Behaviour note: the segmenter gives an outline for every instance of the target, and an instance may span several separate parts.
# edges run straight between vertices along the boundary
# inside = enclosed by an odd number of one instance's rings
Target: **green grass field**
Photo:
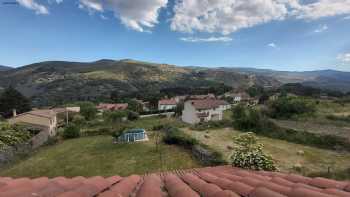
[[[199,163],[195,161],[187,151],[181,148],[162,144],[160,149],[162,153],[162,160],[160,160],[160,154],[156,151],[156,147],[153,141],[128,144],[113,144],[111,136],[98,136],[94,137],[86,137],[64,141],[57,145],[42,147],[35,153],[28,158],[18,162],[11,167],[1,170],[0,176],[23,177],[36,177],[45,176],[49,177],[64,176],[68,177],[81,176],[105,176],[118,175],[125,176],[133,174],[144,174],[149,172],[166,171],[176,169],[183,169],[199,167]]]
[[[265,144],[265,151],[272,156],[280,170],[286,172],[292,172],[307,175],[327,175],[328,168],[329,166],[332,173],[328,177],[340,179],[350,179],[349,165],[350,161],[350,153],[343,153],[311,147],[292,143],[281,140],[274,139],[263,137],[259,137],[261,143]],[[233,137],[237,135],[241,132],[228,128],[225,129],[221,129],[205,131],[195,131],[187,129],[182,129],[187,133],[218,151],[222,153],[228,162],[232,151],[227,146],[233,146]],[[296,171],[295,166],[299,166],[302,168]],[[303,151],[305,154],[298,154],[299,151]]]

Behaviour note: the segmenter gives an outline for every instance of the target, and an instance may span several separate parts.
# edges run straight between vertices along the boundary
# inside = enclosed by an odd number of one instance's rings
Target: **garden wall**
[[[23,155],[27,155],[28,154],[45,143],[49,138],[49,133],[47,129],[45,129],[30,139],[28,142],[15,145],[16,146],[10,146],[0,151],[0,167],[4,167],[3,166],[8,164],[17,158]]]

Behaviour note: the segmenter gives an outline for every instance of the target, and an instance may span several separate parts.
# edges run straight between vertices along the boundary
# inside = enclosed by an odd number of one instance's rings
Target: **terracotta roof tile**
[[[108,196],[129,196],[133,191],[136,187],[138,183],[139,183],[141,179],[140,176],[134,175],[133,175],[123,179],[115,185],[113,186],[108,190],[100,195],[101,197]]]
[[[98,176],[87,178],[81,176],[72,178],[58,177],[50,179],[46,177],[41,177],[33,179],[25,178],[19,178],[15,179],[7,177],[0,177],[0,197],[25,197],[29,196],[48,197],[113,197],[111,196],[126,197],[130,196],[137,197],[180,197],[184,196],[195,197],[203,196],[208,197],[282,197],[286,196],[291,197],[350,197],[350,182],[338,181],[322,178],[310,178],[292,174],[285,174],[278,172],[255,171],[245,170],[228,166],[219,166],[215,167],[209,167],[186,170],[176,170],[169,172],[150,174],[142,176],[134,175],[123,178],[118,176],[114,176],[106,178]]]
[[[324,188],[334,188],[343,189],[348,185],[345,183],[341,182],[324,178],[313,178],[315,179],[311,180],[309,184],[315,186],[315,187]]]
[[[249,195],[249,197],[286,197],[286,196],[269,189],[262,187],[257,187],[259,188],[255,188]]]
[[[288,196],[293,197],[304,197],[302,196],[309,197],[334,197],[334,195],[327,194],[325,193],[319,192],[305,188],[295,188],[294,190],[293,188]]]
[[[340,190],[332,188],[333,189],[325,189],[324,192],[328,194],[334,195],[342,197],[350,197],[350,196],[349,192],[347,192]]]
[[[162,183],[160,177],[155,175],[151,175],[146,177],[145,177],[142,185],[139,190],[137,194],[137,197],[150,197],[148,196],[157,197],[161,197],[163,196],[162,187]]]
[[[191,197],[199,197],[199,195],[194,191],[185,183],[178,177],[174,175],[167,175],[165,178],[165,186],[168,193],[171,197],[184,197],[182,196]]]

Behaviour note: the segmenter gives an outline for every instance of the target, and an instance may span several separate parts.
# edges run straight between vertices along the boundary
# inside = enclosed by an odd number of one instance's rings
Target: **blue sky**
[[[310,0],[306,1],[290,0],[267,0],[263,1],[253,0],[219,0],[215,1],[199,0],[146,0],[37,0],[0,0],[0,65],[5,65],[17,67],[37,62],[51,60],[84,61],[93,61],[101,59],[123,59],[128,58],[147,61],[185,66],[230,66],[268,68],[280,70],[301,70],[334,69],[350,71],[350,0]]]

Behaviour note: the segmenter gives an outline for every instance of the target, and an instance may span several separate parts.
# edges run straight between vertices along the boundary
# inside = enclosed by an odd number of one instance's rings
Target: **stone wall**
[[[8,147],[0,151],[0,167],[4,167],[3,166],[8,164],[14,160],[18,157],[29,154],[30,153],[35,149],[39,147],[44,144],[49,138],[49,134],[48,130],[45,129],[33,137],[27,142]]]
[[[222,156],[220,155],[216,152],[208,149],[200,145],[196,145],[192,147],[192,155],[204,165],[209,166],[223,164],[226,162],[222,160]]]

